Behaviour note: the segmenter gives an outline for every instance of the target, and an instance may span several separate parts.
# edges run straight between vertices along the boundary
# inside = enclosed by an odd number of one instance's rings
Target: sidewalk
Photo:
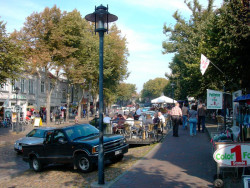
[[[181,126],[179,128],[179,137],[172,137],[172,131],[168,134],[163,142],[159,144],[149,153],[135,164],[132,168],[112,182],[107,186],[113,188],[125,188],[129,187],[132,188],[143,187],[147,188],[156,187],[170,187],[168,188],[177,187],[213,187],[214,177],[216,174],[216,164],[213,158],[212,145],[210,141],[209,133],[217,131],[217,126],[212,124],[207,124],[207,133],[199,133],[198,131],[196,136],[192,137],[189,134],[189,130],[183,130]],[[236,187],[233,183],[230,187]]]

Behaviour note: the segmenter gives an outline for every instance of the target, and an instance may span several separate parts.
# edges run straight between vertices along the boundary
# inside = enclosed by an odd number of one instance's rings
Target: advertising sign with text
[[[207,89],[207,109],[222,109],[222,102],[223,94],[222,92],[213,90]]]
[[[250,143],[248,144],[220,144],[218,149],[214,152],[213,156],[214,160],[218,163],[219,166],[232,167],[245,167],[250,166]]]

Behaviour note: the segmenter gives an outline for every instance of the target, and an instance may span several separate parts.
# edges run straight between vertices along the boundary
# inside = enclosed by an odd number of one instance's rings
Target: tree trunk
[[[69,114],[70,100],[71,92],[70,94],[71,88],[71,84],[68,84],[67,97],[67,102],[66,115],[66,122],[69,122]]]
[[[87,120],[89,120],[90,108],[90,104],[91,94],[92,84],[90,80],[89,86],[88,97],[87,106],[87,110],[86,114]]]
[[[95,117],[96,113],[96,97],[97,96],[93,97],[93,114]]]
[[[84,89],[82,89],[82,91],[81,96],[77,99],[79,99],[78,102],[78,119],[82,118],[81,117],[82,111],[82,104],[81,103],[84,96]]]
[[[45,79],[46,95],[46,122],[48,126],[50,123],[50,108],[51,100],[51,96],[53,89],[52,87],[50,91],[50,87],[48,74],[48,71],[46,69],[45,74]]]

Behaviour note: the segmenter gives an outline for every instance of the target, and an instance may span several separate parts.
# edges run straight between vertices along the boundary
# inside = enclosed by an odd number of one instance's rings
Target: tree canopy
[[[249,88],[249,75],[246,70],[248,70],[250,65],[249,62],[249,24],[247,20],[248,14],[246,9],[240,0],[232,1],[225,0],[221,8],[213,10],[213,0],[208,0],[208,5],[205,9],[199,4],[198,0],[190,2],[185,1],[188,7],[192,12],[191,18],[187,21],[176,11],[173,16],[177,23],[172,27],[164,25],[163,31],[166,35],[166,39],[163,43],[163,53],[175,53],[174,57],[169,66],[172,71],[171,75],[166,73],[166,77],[170,79],[171,82],[175,83],[175,95],[181,99],[191,96],[204,98],[206,93],[206,89],[212,89],[221,90],[224,83],[227,89],[232,91],[238,89]],[[202,53],[215,65],[210,64],[205,74],[202,76],[200,72],[200,59]],[[223,74],[214,66],[217,66],[224,74]]]
[[[6,24],[2,21],[0,19],[0,81],[1,85],[2,85],[7,82],[8,78],[12,80],[18,79],[20,76],[20,72],[24,71],[23,70],[24,60],[22,52],[20,46],[16,43],[7,35],[5,26]]]
[[[124,83],[122,83],[118,85],[117,92],[116,91],[117,99],[118,103],[122,103],[123,106],[124,104],[125,103],[131,103],[132,98],[136,95],[136,85],[134,84]]]
[[[147,99],[150,100],[157,97],[161,96],[161,94],[163,94],[165,88],[169,81],[167,79],[163,78],[154,78],[156,79],[151,79],[145,83],[144,82],[143,89],[141,95],[141,96],[143,100]]]

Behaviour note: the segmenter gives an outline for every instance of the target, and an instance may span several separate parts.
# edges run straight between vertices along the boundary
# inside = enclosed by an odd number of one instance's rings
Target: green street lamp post
[[[103,47],[104,33],[109,31],[108,30],[108,23],[116,21],[118,17],[108,12],[108,6],[106,7],[102,5],[95,7],[95,11],[91,14],[86,15],[85,18],[88,21],[95,23],[95,32],[99,32],[99,141],[98,162],[98,184],[102,185],[105,184],[104,179],[104,158],[103,137],[103,87]]]
[[[18,101],[18,97],[17,96],[20,90],[20,88],[19,87],[15,87],[16,101],[16,123],[17,133],[19,130],[19,114]],[[12,126],[12,132],[13,130],[13,124]]]
[[[171,83],[172,91],[173,105],[174,103],[174,88],[175,84],[173,83]]]

